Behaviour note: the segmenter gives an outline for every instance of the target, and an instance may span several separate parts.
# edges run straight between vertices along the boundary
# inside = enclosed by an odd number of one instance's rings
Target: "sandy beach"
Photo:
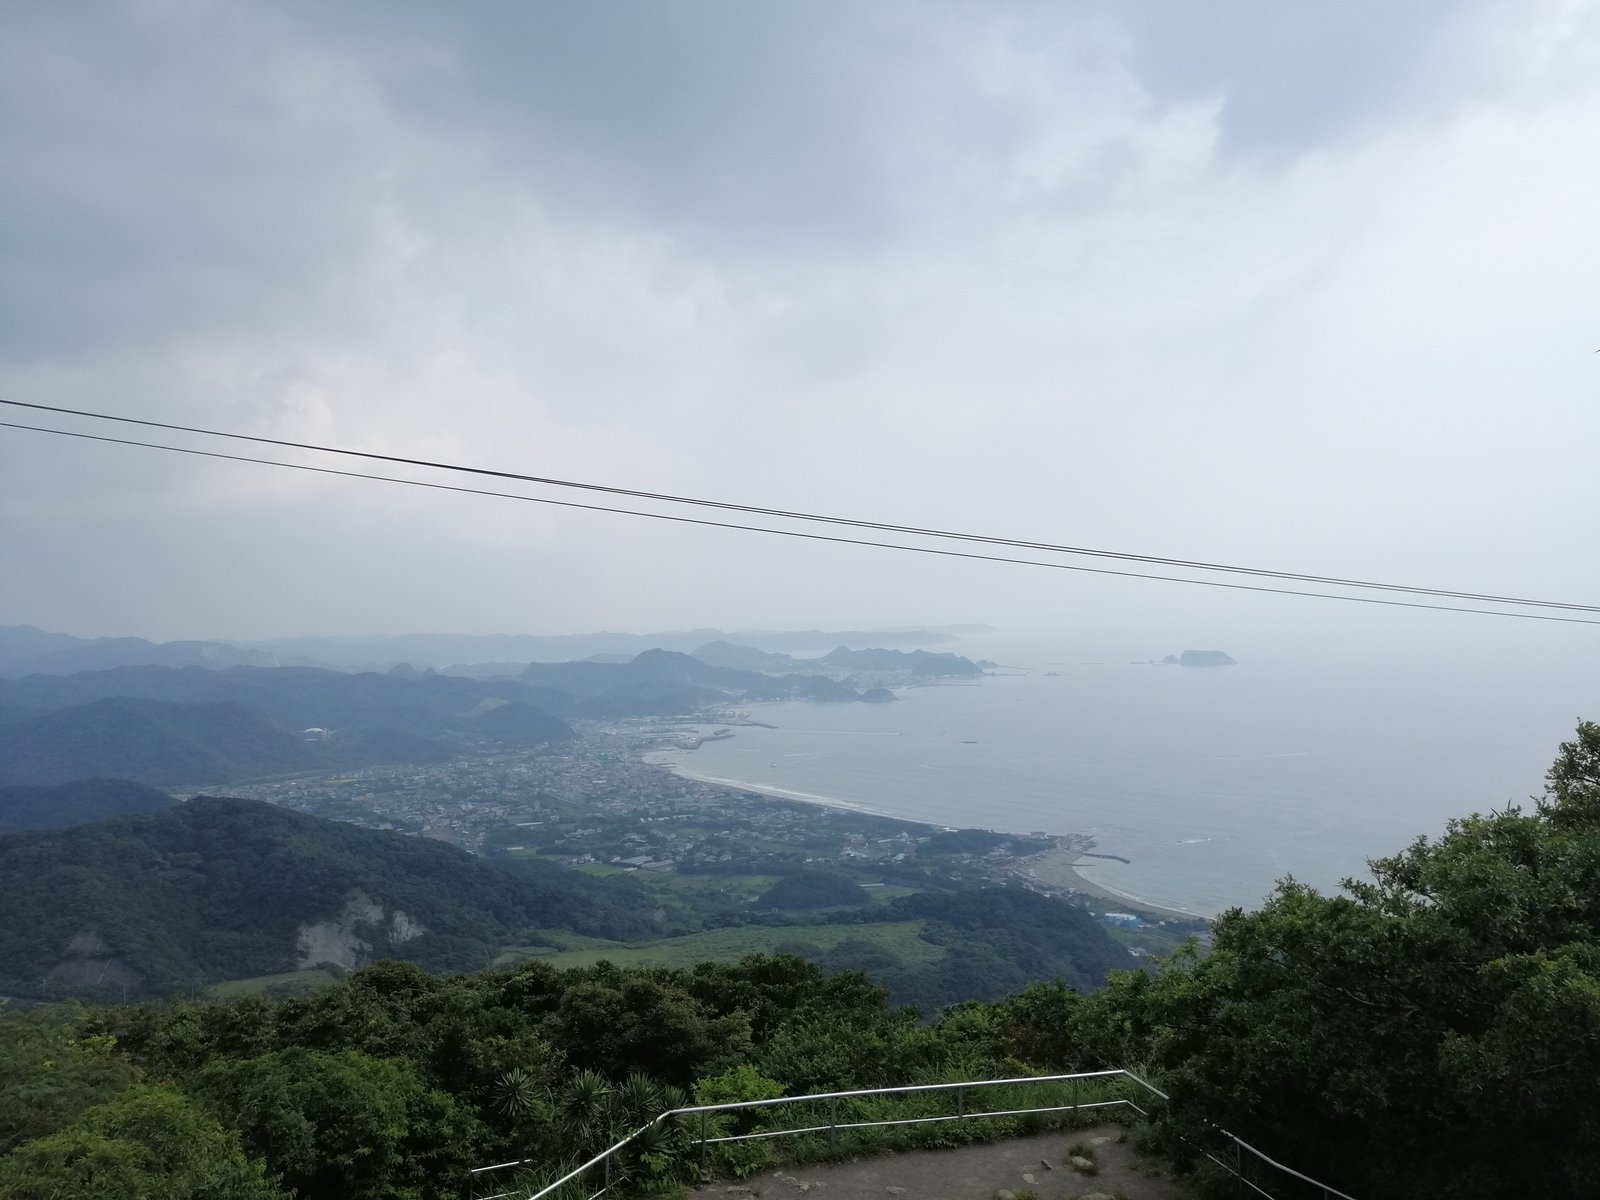
[[[1081,849],[1068,847],[1048,852],[1028,860],[1024,872],[1040,883],[1070,889],[1124,905],[1132,911],[1178,920],[1209,920],[1204,915],[1152,903],[1093,881],[1077,869],[1082,857]]]
[[[1084,851],[1093,848],[1094,840],[1083,836],[1061,837],[1057,849],[1025,860],[1020,873],[1042,884],[1069,889],[1116,903],[1136,912],[1176,920],[1209,920],[1204,915],[1153,903],[1094,881],[1078,870]],[[944,828],[938,824],[914,821],[880,812],[864,805],[831,797],[768,785],[757,785],[695,771],[674,760],[653,760],[647,752],[644,760],[651,765],[699,782],[776,799],[838,808],[870,815],[884,816],[933,829]]]
[[[674,760],[651,759],[651,755],[664,752],[650,751],[643,756],[643,761],[648,765],[663,769],[683,778],[735,791],[760,795],[772,799],[796,802],[834,808],[901,821],[911,825],[925,825],[931,829],[944,828],[940,825],[895,816],[856,802],[770,785],[755,784],[695,771]]]

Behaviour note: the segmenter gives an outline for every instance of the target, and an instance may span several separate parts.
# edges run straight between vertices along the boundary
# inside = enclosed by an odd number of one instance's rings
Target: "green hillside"
[[[315,746],[234,703],[187,704],[113,696],[0,727],[0,784],[49,784],[95,776],[116,776],[153,784],[224,782],[252,776],[307,770],[318,762]]]
[[[175,802],[165,792],[126,780],[94,778],[53,786],[24,786],[0,787],[0,834],[37,829],[60,828],[110,817],[157,810],[172,806]]]
[[[506,944],[523,940],[533,927],[561,927],[607,938],[647,937],[653,929],[628,880],[601,880],[535,863],[511,872],[442,843],[317,818],[253,801],[201,797],[171,809],[59,829],[0,837],[0,895],[6,896],[7,919],[0,926],[0,983],[39,994],[41,978],[54,981],[55,992],[117,987],[156,992],[209,982],[288,971],[298,965],[301,928],[348,917],[349,937],[369,948],[352,955],[352,961],[390,955],[446,970],[484,966]]]
[[[572,728],[537,701],[570,707],[570,699],[512,682],[345,673],[320,669],[241,667],[219,670],[143,666],[0,682],[0,784],[48,784],[97,775],[117,776],[155,785],[213,785],[266,775],[384,763],[433,763],[486,747],[533,749],[571,739]]]

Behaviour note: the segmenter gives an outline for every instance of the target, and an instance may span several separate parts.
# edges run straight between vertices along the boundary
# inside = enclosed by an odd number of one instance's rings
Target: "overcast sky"
[[[39,3],[5,0],[0,18],[0,395],[14,399],[769,506],[1293,570],[1600,603],[1600,3],[1548,2],[890,3]],[[1333,624],[1367,638],[1482,638],[1492,623],[804,543],[0,431],[0,623],[157,638],[405,631],[508,632],[972,622],[1098,630],[1315,631]],[[0,419],[119,433],[7,409]],[[1552,626],[1552,635],[1592,647],[1595,629]]]

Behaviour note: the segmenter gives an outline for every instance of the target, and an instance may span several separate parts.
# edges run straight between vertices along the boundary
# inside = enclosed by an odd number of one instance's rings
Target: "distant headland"
[[[1237,661],[1225,652],[1218,650],[1185,650],[1179,656],[1169,655],[1162,660],[1164,664],[1188,667],[1217,667],[1237,665]]]

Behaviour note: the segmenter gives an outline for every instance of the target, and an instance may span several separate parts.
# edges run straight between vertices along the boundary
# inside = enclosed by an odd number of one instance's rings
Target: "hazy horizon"
[[[663,7],[377,4],[152,5],[107,1],[85,7],[10,5],[0,16],[1,398],[661,492],[1214,562],[1577,602],[1598,599],[1599,440],[1600,184],[1600,4],[1498,0],[1306,9],[1226,2],[1192,14],[1153,5],[741,5],[705,0]],[[903,625],[904,616],[1081,632],[1087,641],[1461,646],[1558,642],[1589,654],[1595,631],[1267,596],[844,546],[311,474],[0,429],[0,620],[80,634],[229,640],[417,629],[562,631]],[[365,471],[371,464],[5,408],[5,420]],[[605,504],[602,496],[496,482],[493,488]],[[390,465],[379,471],[458,485],[464,478]]]

